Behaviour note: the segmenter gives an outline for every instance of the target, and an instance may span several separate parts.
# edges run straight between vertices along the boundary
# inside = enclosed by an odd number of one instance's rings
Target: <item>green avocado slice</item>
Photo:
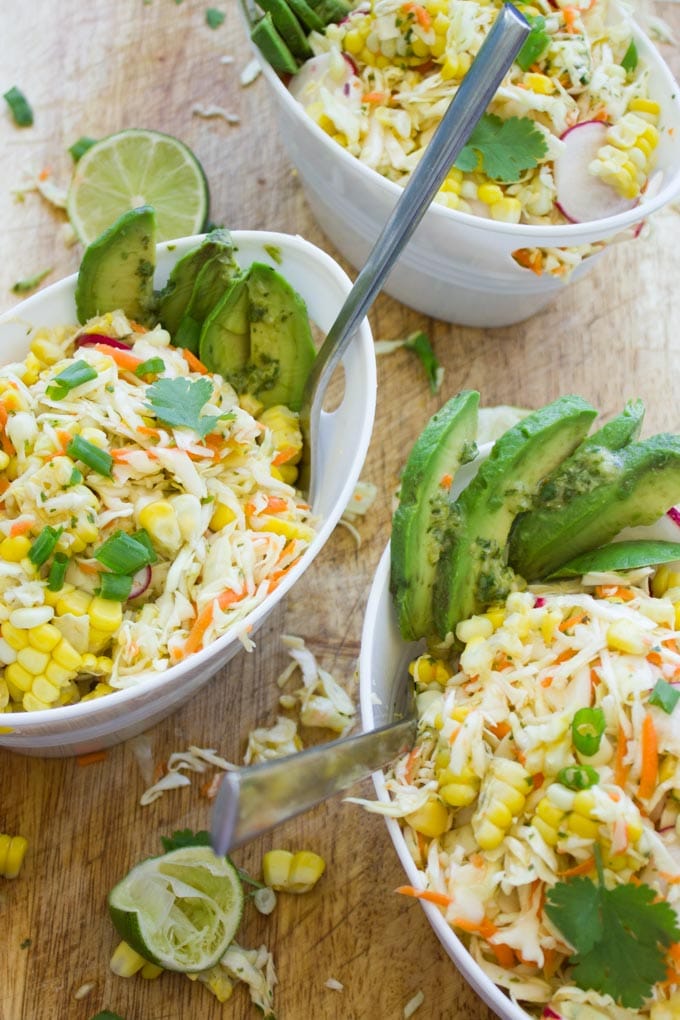
[[[568,502],[534,509],[518,518],[511,532],[509,544],[509,564],[528,581],[538,580],[554,574],[561,566],[590,549],[599,547],[610,541],[624,528],[650,524],[660,518],[670,506],[680,502],[680,436],[660,434],[641,442],[631,444],[618,451],[611,451],[607,461],[598,461],[596,484],[574,494]]]
[[[503,599],[517,582],[505,559],[507,538],[516,515],[530,506],[542,481],[583,439],[596,415],[595,409],[580,397],[569,395],[531,413],[504,433],[495,443],[489,456],[452,506],[452,525],[447,533],[436,568],[433,601],[436,632],[441,640],[454,631],[457,623]]]
[[[201,330],[204,322],[213,308],[217,305],[229,288],[234,278],[240,275],[240,269],[230,250],[216,255],[204,264],[196,278],[189,302],[174,336],[174,344],[190,349],[194,354],[198,354]]]
[[[276,70],[283,73],[295,74],[298,70],[298,63],[283,38],[275,27],[271,14],[268,12],[251,27],[250,38],[260,50],[262,54],[271,66]]]
[[[158,320],[171,335],[174,343],[180,323],[190,304],[198,276],[204,266],[209,260],[221,255],[224,259],[233,261],[233,246],[229,232],[221,228],[210,232],[200,244],[188,252],[174,266],[165,285],[158,296]]]
[[[580,577],[589,573],[603,573],[632,570],[639,568],[680,561],[680,544],[661,540],[639,539],[616,541],[587,552],[563,564],[550,578]]]
[[[461,464],[471,460],[477,453],[475,441],[479,392],[462,390],[433,415],[416,441],[409,455],[401,478],[399,504],[392,518],[390,589],[398,617],[400,631],[405,640],[415,640],[432,635],[434,631],[432,596],[436,567],[444,531],[449,523],[449,486],[442,486],[442,478],[447,475],[454,476]]]
[[[199,358],[210,371],[220,374],[227,380],[244,371],[248,362],[250,350],[249,323],[249,302],[246,273],[234,279],[221,300],[215,305],[203,324],[199,341]]]
[[[75,291],[75,300],[78,319],[82,324],[95,316],[121,308],[129,318],[145,325],[152,325],[154,308],[153,277],[155,266],[155,211],[149,206],[142,206],[125,212],[93,242],[86,247],[79,269]]]

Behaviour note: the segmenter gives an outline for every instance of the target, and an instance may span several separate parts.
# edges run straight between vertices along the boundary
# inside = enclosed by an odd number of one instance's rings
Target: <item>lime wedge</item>
[[[145,860],[135,867],[110,892],[108,902],[111,919],[122,939],[147,960],[166,969],[183,972],[199,972],[216,965],[232,941],[240,922],[243,906],[243,891],[237,871],[228,858],[216,856],[209,846],[188,846]]]
[[[209,195],[207,180],[201,165],[188,147],[173,136],[145,129],[129,129],[109,136],[97,142],[88,149],[75,166],[67,198],[67,212],[75,232],[84,244],[90,244],[125,211],[146,205],[155,209],[158,242],[201,233],[208,217]]]

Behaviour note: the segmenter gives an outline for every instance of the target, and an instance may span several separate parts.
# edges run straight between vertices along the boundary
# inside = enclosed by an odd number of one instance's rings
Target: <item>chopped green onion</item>
[[[649,703],[661,708],[665,713],[671,715],[680,697],[680,690],[660,677],[648,699]]]
[[[532,27],[515,60],[522,70],[527,71],[544,53],[551,41],[551,37],[545,29],[545,18],[541,16],[532,17],[527,18]]]
[[[69,487],[79,484],[83,481],[83,474],[79,469],[74,467],[71,474],[68,484]]]
[[[224,21],[226,16],[223,12],[215,8],[208,8],[206,11],[206,22],[211,29],[215,29],[221,25]]]
[[[597,771],[592,766],[586,765],[568,766],[560,770],[557,775],[557,780],[565,786],[572,790],[583,790],[588,789],[594,785],[599,781],[599,776]]]
[[[65,576],[69,561],[68,557],[64,553],[56,552],[48,576],[48,589],[53,592],[60,591],[64,584]]]
[[[145,529],[141,529],[131,535],[132,537],[146,548],[148,553],[149,559],[147,560],[148,564],[154,564],[157,560],[157,556],[150,537],[148,533]]]
[[[634,71],[638,63],[638,53],[636,45],[634,41],[631,41],[621,62],[622,68],[628,73]]]
[[[420,360],[427,375],[431,393],[436,393],[440,388],[443,376],[443,371],[431,345],[428,335],[421,331],[412,334],[405,341],[404,346],[415,353]]]
[[[66,452],[72,457],[81,461],[93,470],[102,475],[112,476],[113,459],[109,453],[76,434],[67,446]]]
[[[68,150],[75,163],[79,160],[85,152],[95,144],[97,140],[86,136],[81,136],[74,144],[70,146]]]
[[[15,85],[2,95],[10,108],[15,124],[21,127],[31,126],[33,123],[33,113],[31,107],[23,93]]]
[[[12,287],[12,292],[17,294],[26,293],[33,290],[53,271],[53,267],[48,268],[38,272],[32,276],[15,282]]]
[[[94,557],[108,569],[119,575],[128,574],[133,575],[144,566],[154,561],[150,556],[149,550],[143,542],[119,529],[94,552]]]
[[[162,358],[158,357],[154,357],[143,362],[134,370],[134,374],[140,377],[149,374],[159,374],[165,370],[165,364]]]
[[[587,757],[594,755],[600,747],[601,739],[606,727],[606,720],[602,709],[586,707],[578,710],[575,714],[572,721],[572,740],[577,751]]]
[[[98,373],[95,368],[82,359],[73,363],[56,376],[47,386],[47,397],[56,400],[60,400],[67,396],[71,390],[87,382],[97,378]]]
[[[33,564],[37,567],[42,566],[48,559],[53,552],[63,531],[63,528],[56,529],[48,525],[44,527],[40,534],[31,546],[28,552],[28,557]]]
[[[122,602],[128,599],[132,588],[133,578],[128,575],[112,573],[102,573],[100,576],[100,586],[96,593],[104,599]]]

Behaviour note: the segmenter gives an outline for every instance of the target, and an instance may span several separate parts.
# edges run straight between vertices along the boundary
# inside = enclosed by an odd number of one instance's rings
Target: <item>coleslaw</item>
[[[163,671],[227,632],[263,601],[307,549],[314,536],[315,521],[294,485],[303,442],[295,414],[282,406],[265,409],[251,396],[240,397],[220,375],[210,374],[190,352],[172,345],[170,335],[159,325],[147,332],[117,310],[77,327],[36,330],[26,360],[0,367],[0,485],[0,712],[56,707],[136,684],[144,673]]]

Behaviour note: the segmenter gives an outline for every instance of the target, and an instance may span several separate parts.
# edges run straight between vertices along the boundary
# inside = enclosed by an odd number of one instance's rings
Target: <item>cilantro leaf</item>
[[[549,891],[545,908],[546,913],[576,951],[569,961],[573,967],[572,979],[578,987],[610,995],[621,1006],[634,1009],[641,1007],[657,982],[666,978],[666,952],[669,946],[680,937],[680,928],[674,911],[668,903],[656,900],[656,892],[647,885],[620,885],[609,889],[603,884],[601,874],[599,885],[586,878],[576,878],[557,884]]]
[[[193,846],[211,846],[211,840],[210,833],[205,830],[194,832],[188,828],[181,830],[177,830],[169,837],[162,836],[160,837],[163,848],[166,853],[182,847]]]
[[[211,29],[215,29],[221,25],[224,21],[226,16],[224,12],[216,8],[208,8],[205,13],[206,17],[206,23]]]
[[[214,429],[217,423],[217,417],[206,415],[201,416],[200,411],[212,395],[213,386],[209,379],[204,378],[193,380],[179,377],[172,379],[161,378],[147,388],[148,401],[145,406],[160,420],[171,426],[185,426],[194,430],[202,438]]]
[[[442,368],[435,354],[428,337],[424,332],[416,332],[408,337],[404,344],[406,348],[414,352],[421,362],[427,376],[431,393],[437,393],[441,385],[443,374]]]
[[[472,134],[456,160],[455,166],[466,173],[481,169],[491,179],[507,183],[517,182],[523,171],[535,167],[547,151],[547,143],[541,131],[529,117],[512,117],[505,120],[493,114],[485,113],[473,130]]]

